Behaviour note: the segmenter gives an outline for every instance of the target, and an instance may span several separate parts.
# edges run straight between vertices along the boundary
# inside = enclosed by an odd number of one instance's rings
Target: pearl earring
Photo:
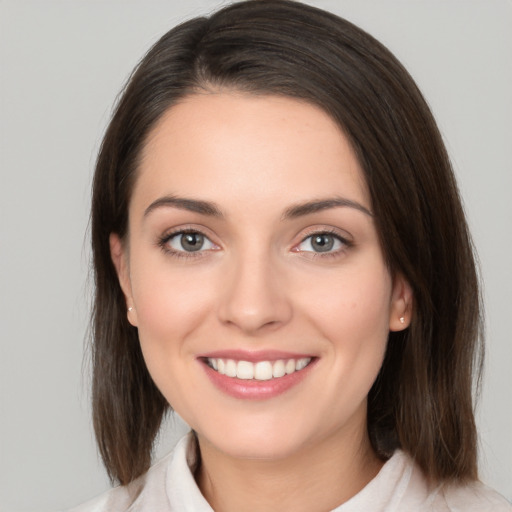
[[[403,316],[399,318],[400,323],[403,324],[405,323],[405,319]]]
[[[133,311],[133,307],[129,307],[127,311],[129,312]]]

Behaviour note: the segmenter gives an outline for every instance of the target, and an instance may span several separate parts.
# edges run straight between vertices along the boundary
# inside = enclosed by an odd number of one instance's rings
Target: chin
[[[199,438],[207,441],[209,445],[231,457],[241,459],[279,460],[292,456],[313,441],[315,434],[304,427],[303,420],[298,418],[292,419],[266,417],[262,416],[255,418],[246,418],[242,421],[231,421],[227,424],[221,425],[219,429],[206,429],[202,432],[198,431]]]
[[[265,460],[280,460],[288,458],[292,456],[300,450],[300,443],[296,443],[288,439],[276,435],[271,437],[267,436],[263,437],[259,436],[255,436],[250,438],[245,437],[241,439],[230,437],[229,442],[219,448],[225,453],[231,457],[239,459],[256,460],[254,459]]]

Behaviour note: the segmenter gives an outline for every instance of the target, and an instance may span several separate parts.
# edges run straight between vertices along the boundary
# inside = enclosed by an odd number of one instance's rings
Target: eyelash
[[[181,251],[173,249],[170,247],[169,243],[172,239],[181,235],[193,234],[202,236],[212,244],[215,245],[205,233],[198,229],[192,228],[187,229],[180,229],[173,232],[167,233],[158,239],[158,245],[164,253],[176,258],[182,258],[186,259],[203,257],[208,250],[201,249],[196,252],[192,251]]]
[[[316,259],[319,258],[325,259],[338,257],[354,245],[353,242],[342,236],[334,229],[321,229],[323,230],[312,231],[302,238],[301,242],[294,247],[295,249],[306,241],[311,238],[327,235],[333,237],[337,241],[341,243],[342,247],[336,250],[327,252],[303,251],[296,249],[295,252],[300,252],[307,253],[308,257]]]
[[[321,258],[323,259],[337,257],[355,244],[343,237],[335,230],[323,229],[324,230],[313,231],[304,236],[301,241],[292,248],[292,252],[298,252],[307,253],[309,258]],[[170,248],[169,243],[172,239],[181,235],[193,234],[202,236],[212,244],[215,245],[205,233],[200,230],[194,228],[182,229],[168,233],[160,237],[157,243],[164,253],[176,258],[184,258],[186,259],[204,257],[206,253],[213,249],[200,249],[196,252],[192,251],[181,251]],[[310,251],[302,251],[297,248],[309,239],[314,237],[325,236],[325,235],[333,237],[337,241],[343,245],[338,250],[322,252]]]

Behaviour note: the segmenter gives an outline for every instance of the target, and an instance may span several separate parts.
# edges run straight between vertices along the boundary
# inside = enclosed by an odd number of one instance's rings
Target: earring
[[[405,319],[403,316],[399,318],[400,323],[403,324],[405,323]]]
[[[129,307],[127,311],[129,312],[133,311],[133,307]]]

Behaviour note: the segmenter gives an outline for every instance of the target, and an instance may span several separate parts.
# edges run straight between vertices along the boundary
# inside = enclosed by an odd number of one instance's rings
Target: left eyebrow
[[[292,219],[311,214],[327,209],[343,207],[347,207],[355,209],[373,218],[373,213],[361,204],[355,201],[346,198],[338,197],[325,199],[315,200],[298,204],[290,207],[286,209],[283,215],[283,220]]]

